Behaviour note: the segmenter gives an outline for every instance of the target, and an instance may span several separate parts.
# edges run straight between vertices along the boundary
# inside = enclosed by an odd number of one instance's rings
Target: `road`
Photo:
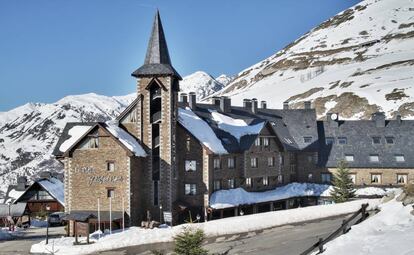
[[[254,253],[255,255],[268,254],[280,255],[299,254],[316,242],[321,237],[326,237],[340,226],[345,216],[337,217],[299,224],[282,226],[264,230],[240,234],[208,239],[204,247],[212,254],[250,254]],[[152,254],[152,250],[162,251],[165,255],[172,251],[173,247],[173,243],[158,243],[158,244],[134,246],[119,249],[111,251],[96,253],[102,255],[111,255],[120,254],[125,255],[148,254]]]
[[[31,228],[22,231],[22,236],[17,237],[12,240],[0,241],[0,255],[23,255],[30,254],[30,249],[33,243],[37,243],[45,239],[46,233],[46,228]],[[60,236],[65,235],[64,227],[49,227],[49,233],[51,237],[56,237]]]

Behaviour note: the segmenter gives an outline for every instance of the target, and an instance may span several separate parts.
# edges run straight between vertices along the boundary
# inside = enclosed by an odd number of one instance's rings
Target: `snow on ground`
[[[402,202],[397,202],[395,199],[379,206],[381,211],[360,224],[353,226],[351,230],[345,235],[339,237],[330,242],[325,246],[326,250],[323,254],[330,255],[346,255],[350,254],[357,255],[369,255],[373,254],[378,255],[387,255],[392,254],[405,255],[414,254],[414,215],[410,214],[413,209],[413,205],[403,206]]]
[[[256,135],[261,131],[263,127],[265,122],[263,122],[253,125],[248,125],[244,120],[240,119],[235,119],[226,115],[220,113],[214,110],[210,110],[213,120],[218,123],[218,128],[223,130],[229,133],[233,136],[240,142],[240,138],[245,135]]]
[[[2,227],[4,228],[0,228],[0,240],[9,240],[14,238],[15,237],[22,236],[23,234],[22,229],[17,227],[16,227],[14,231],[9,231],[8,227]]]
[[[85,245],[73,246],[74,238],[70,237],[65,237],[49,240],[49,245],[45,245],[45,241],[35,244],[31,248],[31,253],[50,253],[53,244],[56,254],[85,254],[93,252],[114,249],[129,246],[163,242],[172,242],[174,236],[181,232],[183,228],[189,226],[202,229],[208,237],[248,232],[289,224],[313,220],[345,214],[352,213],[358,210],[363,203],[369,203],[369,209],[374,209],[380,203],[380,199],[366,199],[338,204],[324,205],[307,207],[278,211],[249,215],[228,218],[201,223],[180,225],[171,228],[147,229],[132,227],[123,232],[119,231],[111,235],[105,235],[98,240],[96,235],[91,235],[91,241],[96,242],[89,245]]]
[[[66,152],[69,148],[73,146],[73,144],[81,138],[84,134],[88,132],[91,127],[92,126],[73,126],[68,132],[68,133],[71,137],[65,141],[60,145],[59,150],[62,152]]]
[[[249,192],[241,188],[217,191],[212,194],[210,200],[210,207],[217,209],[220,209],[234,207],[241,205],[249,204],[272,201],[281,200],[295,197],[310,196],[330,197],[330,193],[332,189],[331,185],[324,184],[304,183],[291,183],[284,186],[275,188],[275,189],[263,192]],[[389,188],[385,189],[377,187],[356,188],[356,197],[377,196],[383,196],[387,193],[398,189],[396,188]]]
[[[214,132],[206,122],[199,117],[187,107],[186,109],[180,108],[178,110],[178,116],[179,114],[178,122],[182,125],[204,145],[216,154],[228,154],[227,150],[223,146],[221,142],[217,137]]]
[[[137,156],[143,157],[147,156],[146,152],[134,137],[124,130],[118,127],[118,126],[115,122],[111,121],[107,122],[106,121],[107,126],[107,130],[113,135],[124,145]]]

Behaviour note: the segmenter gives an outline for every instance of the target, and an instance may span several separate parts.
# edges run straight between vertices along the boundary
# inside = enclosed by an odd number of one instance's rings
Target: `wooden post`
[[[366,207],[367,204],[363,204],[361,207],[361,215],[362,213],[361,221],[364,221],[366,218],[366,209],[367,205]]]
[[[220,209],[220,218],[222,219],[224,216],[224,210],[222,209]]]
[[[319,253],[323,253],[323,240],[324,239],[320,238],[319,239],[318,245]]]
[[[75,240],[75,244],[78,244],[78,238],[76,224],[76,219],[74,222],[74,230]]]
[[[87,231],[87,236],[86,234],[87,238],[87,244],[89,244],[89,226],[90,228],[89,224],[90,224],[88,219],[87,224],[88,224]]]
[[[236,206],[234,209],[234,216],[238,216],[238,209]]]
[[[342,226],[342,230],[343,234],[346,234],[347,230],[347,225],[346,220],[343,220]]]
[[[270,211],[274,211],[274,203],[272,202],[270,202]]]

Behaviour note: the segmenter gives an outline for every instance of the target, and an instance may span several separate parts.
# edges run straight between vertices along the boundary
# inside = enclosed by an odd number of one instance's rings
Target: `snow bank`
[[[217,209],[227,208],[245,204],[249,204],[272,201],[285,199],[293,197],[310,196],[321,196],[326,191],[330,189],[330,185],[326,185],[307,183],[291,183],[273,190],[262,192],[246,192],[243,188],[239,188],[227,190],[220,190],[215,192],[211,195],[210,202],[210,207]]]
[[[330,242],[326,246],[326,251],[322,254],[331,255],[346,255],[350,254],[357,255],[369,255],[373,254],[378,255],[401,254],[414,254],[414,216],[409,213],[413,210],[412,205],[403,206],[401,202],[397,202],[395,199],[379,206],[381,211],[360,224],[353,226],[351,230],[345,235],[339,237]]]
[[[59,149],[61,152],[65,152],[71,147],[72,147],[75,142],[81,138],[84,134],[88,132],[91,127],[92,126],[74,126],[68,131],[68,135],[72,136],[60,145]]]
[[[170,228],[151,229],[145,229],[134,227],[129,228],[124,232],[118,232],[111,235],[105,235],[99,240],[94,236],[90,237],[94,243],[90,245],[85,245],[73,246],[74,238],[70,237],[65,237],[49,240],[49,245],[45,245],[45,241],[35,244],[31,248],[31,253],[48,253],[52,248],[53,242],[57,254],[85,254],[94,252],[114,249],[129,246],[163,242],[172,242],[174,236],[182,231],[183,227],[189,226],[202,229],[208,237],[248,232],[289,224],[301,222],[356,212],[363,203],[370,203],[370,209],[375,208],[379,203],[379,199],[366,199],[339,204],[315,206],[279,211],[249,215],[235,217],[189,225],[190,224],[181,225]]]
[[[253,125],[248,125],[244,120],[240,119],[235,119],[225,115],[213,110],[210,110],[213,120],[217,122],[218,126],[218,128],[229,133],[233,136],[240,142],[240,138],[245,135],[256,135],[261,131],[263,127],[265,122],[263,122]]]
[[[10,234],[9,233],[7,230],[0,229],[0,240],[7,240],[12,239],[12,235]]]
[[[193,135],[205,146],[210,149],[213,153],[218,154],[228,154],[227,150],[223,146],[220,139],[218,139],[214,132],[207,123],[191,111],[191,109],[187,107],[186,109],[180,108],[178,110],[178,116],[179,114],[178,122],[182,125]]]
[[[388,188],[370,187],[364,187],[366,188],[362,188],[356,189],[355,195],[358,196],[384,196],[388,193],[393,192],[399,190],[399,188]]]
[[[45,189],[45,190],[49,192],[49,194],[57,200],[58,200],[59,203],[64,206],[64,185],[59,179],[55,178],[51,178],[47,179],[44,179],[37,182]]]
[[[143,157],[147,156],[146,152],[145,151],[135,138],[121,128],[119,128],[117,124],[111,121],[107,122],[106,123],[106,129],[113,135],[124,145],[137,156]]]

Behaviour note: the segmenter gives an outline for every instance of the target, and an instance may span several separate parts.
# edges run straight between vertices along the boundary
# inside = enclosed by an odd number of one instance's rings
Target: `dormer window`
[[[390,136],[386,137],[385,136],[386,143],[389,144],[394,144],[395,140],[395,138]]]
[[[311,143],[312,141],[312,137],[308,136],[305,136],[304,139],[304,143]]]
[[[371,154],[369,157],[370,162],[379,162],[379,155],[377,154]]]
[[[345,157],[345,161],[349,162],[353,162],[354,160],[354,155],[352,154],[346,154]]]
[[[395,161],[398,162],[405,162],[405,158],[403,154],[397,154],[393,157],[395,157]]]
[[[326,137],[325,141],[326,143],[326,145],[330,145],[335,143],[335,138],[333,137]]]
[[[338,144],[344,145],[347,144],[347,138],[345,137],[338,137]]]
[[[381,144],[381,137],[379,137],[375,136],[377,137],[372,137],[372,140],[373,144]]]

